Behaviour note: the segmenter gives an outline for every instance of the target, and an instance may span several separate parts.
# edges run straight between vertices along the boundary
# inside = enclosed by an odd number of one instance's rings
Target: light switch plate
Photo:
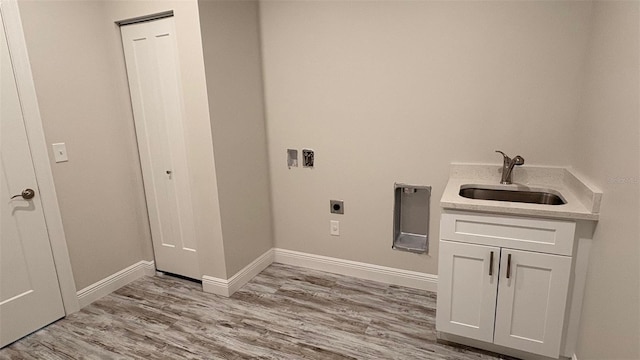
[[[330,235],[335,236],[339,236],[340,234],[339,225],[339,221],[330,220]]]
[[[68,157],[65,143],[53,143],[52,146],[54,154],[54,158],[56,163],[64,162],[68,161]]]

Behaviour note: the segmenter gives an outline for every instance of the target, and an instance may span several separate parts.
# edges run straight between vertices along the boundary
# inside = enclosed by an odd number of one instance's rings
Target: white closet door
[[[173,273],[197,279],[201,277],[197,260],[195,230],[183,123],[184,119],[182,86],[179,71],[179,63],[173,16],[164,19],[123,26],[121,30],[139,150],[143,173],[145,191],[154,247],[156,266],[159,270]]]
[[[0,234],[0,348],[60,318],[65,316],[55,267],[34,170],[20,102],[4,30],[4,24],[0,20],[0,86]],[[19,196],[25,191],[25,196]]]

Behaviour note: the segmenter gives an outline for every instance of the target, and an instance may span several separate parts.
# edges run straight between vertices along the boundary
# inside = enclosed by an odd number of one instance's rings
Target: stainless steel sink
[[[460,189],[459,195],[463,197],[472,199],[527,203],[551,205],[560,205],[567,204],[562,195],[552,190],[544,189],[535,189],[524,187],[477,185],[462,185]]]

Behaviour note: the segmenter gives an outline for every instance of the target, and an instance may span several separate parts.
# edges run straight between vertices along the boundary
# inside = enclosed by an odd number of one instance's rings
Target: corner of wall
[[[257,1],[233,2],[199,1],[199,11],[210,121],[214,152],[222,234],[224,247],[225,267],[228,277],[259,257],[261,253],[273,247],[273,236],[266,131],[264,116],[264,100],[258,18],[258,5]],[[241,144],[237,139],[244,139]]]

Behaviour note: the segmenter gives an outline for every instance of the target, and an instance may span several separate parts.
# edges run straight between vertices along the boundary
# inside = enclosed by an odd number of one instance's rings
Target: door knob
[[[11,199],[18,198],[16,197],[21,197],[25,200],[29,200],[33,198],[35,195],[35,191],[32,189],[26,188],[28,189],[23,190],[21,194],[15,195],[10,198]]]

